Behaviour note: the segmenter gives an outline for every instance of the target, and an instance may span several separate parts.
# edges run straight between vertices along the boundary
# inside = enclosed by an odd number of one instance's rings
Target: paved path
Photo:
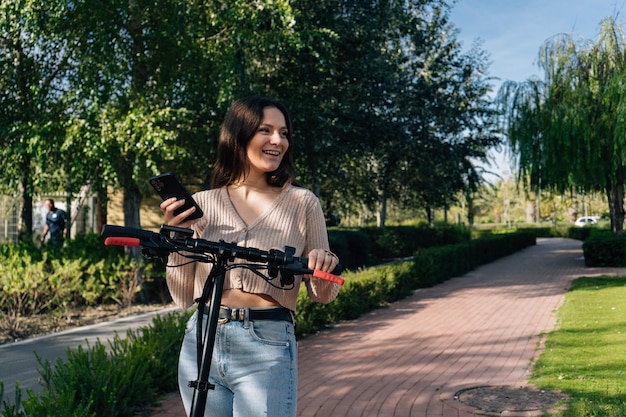
[[[580,241],[557,238],[539,240],[537,245],[431,288],[419,290],[410,297],[314,336],[304,338],[299,345],[299,395],[298,417],[469,417],[479,416],[480,412],[455,400],[455,393],[467,388],[481,386],[525,386],[533,359],[540,353],[544,335],[555,327],[557,310],[573,279],[582,276],[605,275],[626,275],[626,268],[585,268]],[[154,410],[152,417],[185,417],[184,411],[177,394],[172,394],[159,409]]]
[[[68,347],[74,349],[79,345],[86,346],[87,342],[93,345],[98,339],[103,343],[113,338],[116,332],[123,337],[128,329],[136,329],[150,325],[155,315],[175,310],[177,308],[169,308],[164,310],[121,318],[114,321],[76,328],[40,337],[25,340],[18,342],[0,345],[0,381],[4,381],[4,399],[12,404],[15,404],[15,382],[18,381],[23,392],[23,398],[27,398],[26,389],[31,389],[35,392],[41,392],[42,387],[39,381],[39,366],[34,351],[43,359],[54,363],[57,358],[66,359]]]

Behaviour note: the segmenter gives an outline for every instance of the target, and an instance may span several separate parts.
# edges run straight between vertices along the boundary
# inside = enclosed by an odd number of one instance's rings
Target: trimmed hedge
[[[330,249],[338,256],[342,263],[343,269],[356,269],[373,263],[372,251],[371,246],[371,242],[367,234],[358,230],[332,229],[328,231],[329,239]]]
[[[583,252],[586,266],[591,267],[621,267],[626,266],[626,239],[623,235],[618,236],[612,235],[600,235],[587,238],[583,243]]]
[[[420,286],[426,287],[435,285],[453,277],[461,275],[477,267],[513,253],[529,246],[536,244],[536,237],[530,233],[523,232],[503,235],[496,235],[459,244],[425,249],[417,252],[414,257],[416,276]]]
[[[332,228],[328,230],[331,250],[338,255],[345,269],[354,269],[373,265],[387,260],[410,257],[416,251],[423,248],[467,242],[471,239],[471,229],[457,225],[448,225],[433,227],[426,225],[417,226],[387,226],[383,228],[375,227],[368,227],[356,229],[340,229]]]
[[[346,282],[335,300],[329,306],[314,302],[307,297],[306,290],[302,288],[298,298],[297,335],[313,333],[327,326],[340,321],[354,319],[365,313],[388,303],[404,298],[419,288],[429,287],[453,277],[462,275],[478,266],[508,255],[537,243],[535,235],[527,233],[504,234],[457,244],[423,249],[416,252],[412,260],[374,267],[358,272],[346,272],[343,276]]]

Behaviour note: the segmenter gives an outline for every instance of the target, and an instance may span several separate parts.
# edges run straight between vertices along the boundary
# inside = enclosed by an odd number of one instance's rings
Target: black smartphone
[[[186,188],[183,185],[174,172],[169,172],[150,178],[149,181],[152,186],[162,199],[165,200],[174,197],[178,200],[185,199],[185,204],[173,213],[177,215],[194,206],[197,210],[190,215],[184,220],[191,220],[199,218],[203,216],[203,212]]]

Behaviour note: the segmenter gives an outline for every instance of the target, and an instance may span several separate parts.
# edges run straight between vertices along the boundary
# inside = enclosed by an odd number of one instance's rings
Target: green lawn
[[[584,277],[575,281],[558,313],[559,322],[556,330],[547,337],[545,349],[535,365],[530,382],[542,389],[560,390],[570,395],[568,409],[557,415],[564,417],[626,417],[626,277],[605,277],[594,278]]]

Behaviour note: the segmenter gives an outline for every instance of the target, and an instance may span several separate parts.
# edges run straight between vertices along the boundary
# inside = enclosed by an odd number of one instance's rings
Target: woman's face
[[[256,133],[249,142],[246,149],[249,169],[248,176],[253,177],[263,176],[267,173],[277,170],[289,146],[288,131],[285,118],[281,111],[274,107],[265,107],[263,114],[263,120]]]

